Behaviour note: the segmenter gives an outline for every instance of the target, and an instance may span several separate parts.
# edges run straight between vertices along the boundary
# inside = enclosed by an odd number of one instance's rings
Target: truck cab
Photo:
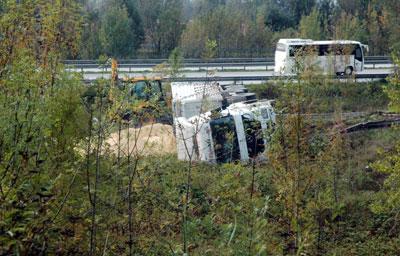
[[[178,159],[183,160],[189,160],[206,161],[216,163],[226,163],[240,161],[246,162],[246,161],[260,157],[267,147],[269,136],[275,122],[275,114],[270,101],[255,101],[251,102],[243,102],[235,103],[222,110],[210,111],[190,118],[180,117],[175,119],[178,155]]]
[[[151,99],[155,99],[158,101],[165,101],[165,97],[162,86],[161,78],[156,78],[137,77],[135,78],[131,78],[122,80],[122,86],[121,84],[122,89],[128,89],[129,96],[141,100],[147,101]]]
[[[163,90],[162,82],[161,78],[155,77],[156,78],[138,77],[133,78],[123,79],[119,84],[119,88],[126,91],[127,93],[126,97],[128,102],[138,101],[139,104],[136,105],[136,109],[133,111],[128,109],[124,114],[123,119],[130,120],[135,117],[140,119],[140,122],[146,122],[151,120],[162,123],[168,124],[172,124],[172,117],[167,105],[166,95]]]

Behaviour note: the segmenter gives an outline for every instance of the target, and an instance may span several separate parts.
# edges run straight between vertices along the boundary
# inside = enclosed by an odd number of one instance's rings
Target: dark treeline
[[[79,58],[96,59],[102,54],[122,58],[147,57],[167,57],[172,50],[177,47],[181,48],[185,57],[201,57],[207,40],[215,40],[217,44],[217,57],[248,57],[272,55],[278,39],[298,37],[316,39],[340,39],[357,40],[370,45],[371,55],[387,54],[399,48],[400,22],[397,14],[400,13],[400,2],[396,0],[360,0],[350,1],[340,0],[336,1],[330,0],[252,0],[108,0],[84,0],[85,24]]]

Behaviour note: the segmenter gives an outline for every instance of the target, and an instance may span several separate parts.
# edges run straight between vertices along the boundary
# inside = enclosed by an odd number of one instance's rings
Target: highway
[[[180,77],[172,79],[156,71],[161,63],[166,63],[167,59],[141,59],[119,60],[118,70],[120,78],[125,77],[134,77],[143,76],[150,77],[159,76],[166,80],[183,81],[203,81],[209,79],[219,81],[251,83],[262,82],[266,80],[279,79],[274,74],[274,60],[271,56],[266,58],[224,58],[210,59],[206,61],[202,59],[184,59],[182,65]],[[111,71],[109,61],[103,65],[99,65],[95,60],[66,60],[64,63],[68,71],[75,72],[82,74],[84,80],[89,81],[101,78],[109,79]],[[389,56],[367,56],[365,59],[365,70],[354,75],[357,81],[367,81],[371,79],[382,79],[392,72],[393,65]],[[166,64],[163,68],[167,68]]]
[[[252,64],[247,66],[245,62],[241,64],[237,64],[230,66],[219,65],[215,65],[207,67],[203,66],[188,66],[181,68],[182,72],[197,72],[209,70],[228,71],[272,71],[275,67],[272,65],[256,65]],[[129,73],[144,73],[153,71],[155,66],[145,66],[143,67],[139,66],[121,65],[117,68],[120,72]],[[78,68],[74,67],[67,67],[67,70],[74,72],[93,73],[106,73],[110,72],[110,68],[88,67],[82,67]],[[365,67],[367,69],[384,69],[391,68],[393,64],[385,64],[366,64]]]
[[[271,70],[267,71],[217,71],[211,72],[202,71],[192,72],[186,72],[182,73],[180,77],[170,80],[179,81],[203,81],[208,79],[213,80],[224,82],[240,82],[249,83],[262,82],[268,80],[274,79],[278,79]],[[391,68],[385,68],[381,69],[367,69],[354,75],[357,81],[368,81],[365,79],[372,79],[377,78],[381,79],[384,78],[393,72]],[[161,74],[154,72],[130,72],[132,73],[127,73],[119,74],[120,78],[127,77],[141,77],[139,76],[154,77],[161,76]],[[87,81],[94,80],[100,78],[110,79],[110,73],[83,73],[83,78]],[[163,77],[165,80],[169,80],[169,76]]]
[[[274,61],[274,57],[266,57],[264,58],[218,58],[205,60],[203,59],[183,59],[181,64],[184,70],[192,71],[211,67],[223,70],[239,69],[246,70],[255,70],[253,69],[267,70],[273,68],[275,64]],[[168,59],[118,59],[119,68],[128,72],[137,71],[149,71],[158,65],[168,63]],[[64,63],[68,69],[71,69],[83,71],[96,71],[103,70],[107,71],[110,67],[111,61],[109,60],[102,64],[100,64],[95,60],[65,60]],[[393,62],[389,56],[365,56],[365,63],[367,68],[374,68],[380,66],[390,65]]]

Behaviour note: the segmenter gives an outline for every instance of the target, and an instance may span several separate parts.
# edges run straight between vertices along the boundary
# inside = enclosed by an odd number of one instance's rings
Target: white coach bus
[[[303,69],[307,67],[316,67],[316,69],[324,74],[328,74],[345,75],[349,76],[356,72],[362,71],[364,67],[364,50],[368,51],[368,46],[364,45],[357,41],[342,40],[330,41],[314,41],[310,39],[279,39],[275,53],[275,73],[279,75],[295,75]]]

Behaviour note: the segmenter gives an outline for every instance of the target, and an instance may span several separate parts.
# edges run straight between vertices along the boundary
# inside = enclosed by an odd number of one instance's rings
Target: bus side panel
[[[354,71],[358,72],[363,71],[363,62],[356,60],[354,60]]]
[[[343,72],[344,70],[344,68],[342,64],[342,57],[344,56],[340,55],[335,55],[331,56],[333,57],[334,66],[334,70],[336,73]]]
[[[287,56],[287,52],[283,51],[275,51],[275,65],[274,69],[275,73],[280,74],[285,74],[286,72],[286,63],[288,58]]]
[[[341,73],[345,71],[346,67],[350,66],[354,68],[354,56],[352,55],[336,55],[334,56],[335,66],[335,72],[337,73]]]

